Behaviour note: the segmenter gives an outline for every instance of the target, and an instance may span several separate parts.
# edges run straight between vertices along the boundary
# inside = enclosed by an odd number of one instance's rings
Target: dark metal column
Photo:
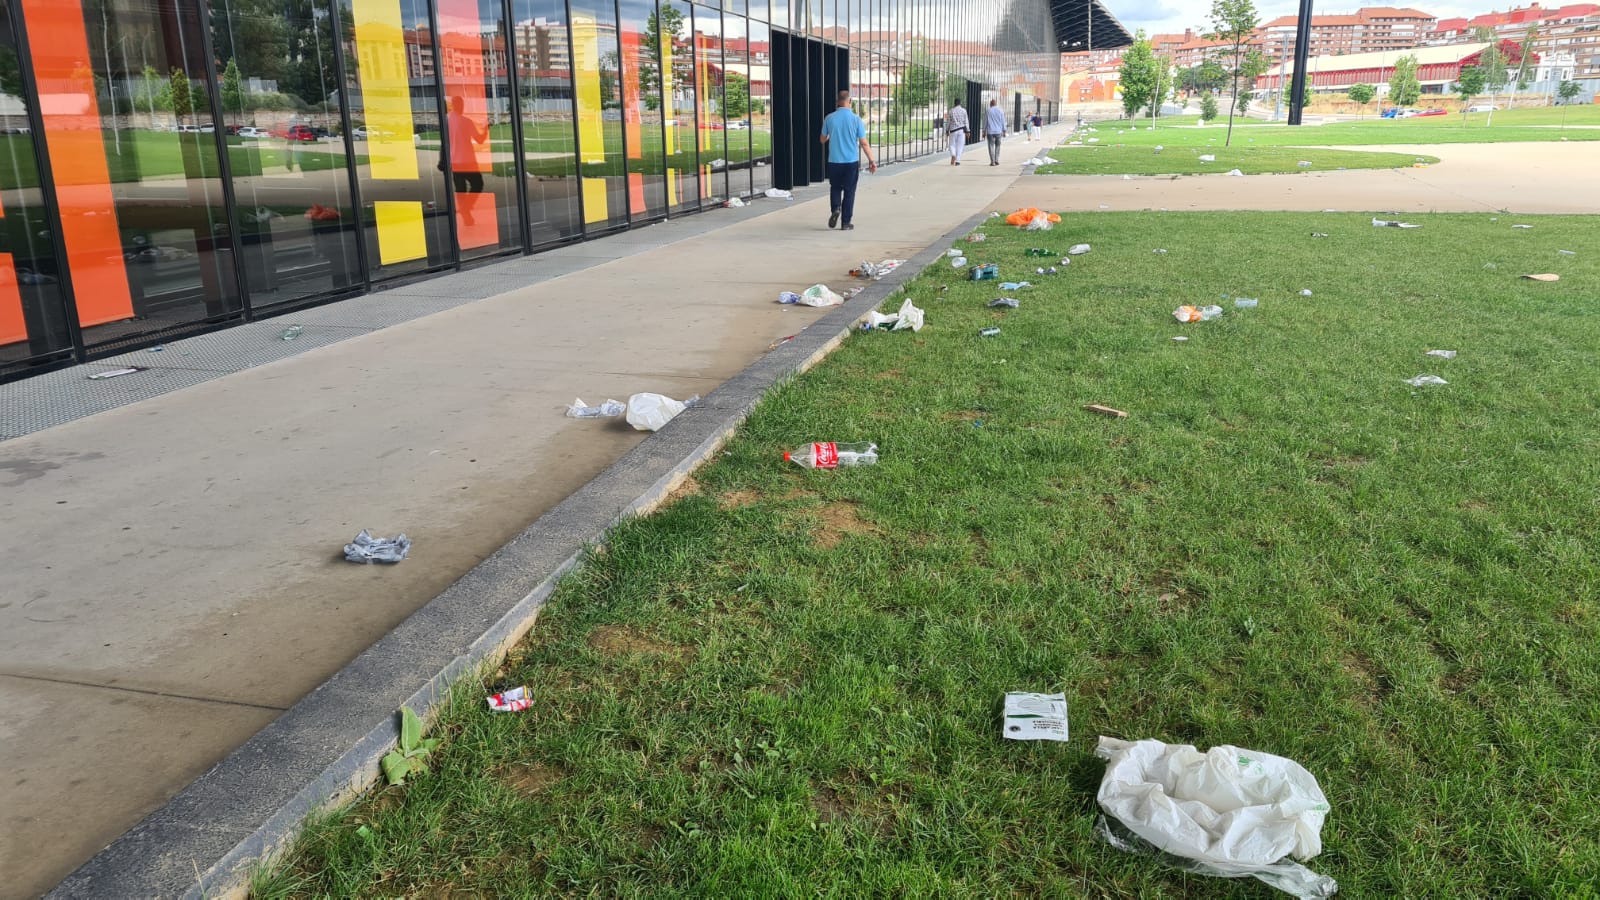
[[[1312,0],[1300,0],[1299,15],[1296,27],[1295,70],[1293,74],[1288,123],[1290,125],[1300,125],[1302,121],[1302,108],[1304,99],[1309,45],[1309,35],[1312,17]]]

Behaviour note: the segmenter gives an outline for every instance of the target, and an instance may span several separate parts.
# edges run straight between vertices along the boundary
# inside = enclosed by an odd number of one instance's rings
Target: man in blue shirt
[[[991,167],[1000,165],[999,159],[1002,140],[1006,130],[1006,123],[1003,109],[999,107],[997,99],[992,99],[985,118],[985,135],[987,139]]]
[[[860,170],[860,156],[865,153],[869,172],[876,172],[876,167],[862,120],[852,111],[849,91],[839,91],[837,102],[837,108],[823,120],[820,140],[827,148],[827,173],[830,185],[830,209],[829,228],[839,227],[842,214],[842,230],[853,230],[853,210]]]

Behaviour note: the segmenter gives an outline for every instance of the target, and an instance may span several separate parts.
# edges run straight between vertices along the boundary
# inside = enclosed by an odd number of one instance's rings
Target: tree
[[[1412,54],[1398,58],[1395,62],[1390,84],[1390,98],[1397,106],[1404,107],[1414,104],[1420,99],[1421,89],[1417,74],[1418,59]]]
[[[1474,31],[1477,40],[1489,42],[1489,46],[1480,52],[1477,66],[1483,73],[1486,87],[1491,91],[1491,107],[1485,125],[1492,125],[1494,99],[1500,90],[1506,83],[1508,78],[1507,65],[1493,29],[1486,27],[1480,27]]]
[[[929,64],[929,59],[925,51],[920,48],[913,48],[911,60],[893,94],[891,112],[892,118],[898,122],[906,121],[935,102],[938,96],[939,72]]]
[[[662,89],[660,73],[660,58],[666,48],[673,47],[682,36],[683,12],[674,6],[662,5],[648,17],[645,30],[645,38],[641,54],[643,61],[639,67],[641,101],[646,109],[654,111],[662,107]]]
[[[1141,29],[1134,44],[1123,56],[1119,75],[1123,109],[1126,115],[1131,119],[1143,108],[1151,104],[1157,96],[1157,66],[1152,47]]]
[[[1215,120],[1219,114],[1218,104],[1216,98],[1210,91],[1206,91],[1201,96],[1201,121],[1208,122]]]
[[[172,71],[169,79],[171,103],[172,110],[181,122],[193,112],[193,100],[189,78],[183,70],[175,67]]]
[[[1282,87],[1282,91],[1285,104],[1292,106],[1293,78],[1291,74],[1288,80]],[[1302,108],[1309,104],[1311,94],[1310,85],[1307,81],[1302,87],[1300,98]]]
[[[1211,11],[1212,39],[1226,42],[1227,48],[1220,63],[1231,82],[1231,91],[1226,146],[1231,146],[1231,134],[1235,112],[1239,105],[1239,89],[1241,79],[1252,80],[1265,69],[1265,60],[1258,51],[1250,48],[1249,43],[1259,25],[1259,17],[1252,0],[1214,0]]]
[[[245,111],[246,93],[243,88],[241,74],[235,60],[230,59],[227,64],[222,75],[221,84],[221,96],[225,113],[232,112],[242,115]]]
[[[1582,91],[1576,81],[1569,78],[1562,80],[1557,89],[1557,96],[1561,99],[1563,109],[1561,126],[1564,131],[1566,108]]]
[[[747,77],[736,72],[728,72],[725,77],[724,86],[723,112],[727,118],[737,120],[745,118],[749,111],[749,81]]]
[[[1485,85],[1485,75],[1482,69],[1476,66],[1466,66],[1461,71],[1455,84],[1455,91],[1462,101],[1462,111],[1464,115],[1473,97],[1482,93]]]
[[[1520,45],[1520,58],[1515,80],[1519,92],[1526,91],[1531,82],[1530,66],[1533,58],[1533,45],[1537,36],[1538,25],[1530,25]]]
[[[1349,88],[1348,92],[1348,96],[1351,101],[1360,104],[1363,108],[1363,114],[1365,105],[1370,102],[1377,95],[1374,86],[1363,83],[1356,83]]]

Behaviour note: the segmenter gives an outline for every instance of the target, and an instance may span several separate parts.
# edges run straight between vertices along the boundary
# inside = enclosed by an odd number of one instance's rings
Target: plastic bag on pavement
[[[816,284],[806,289],[800,296],[799,304],[815,307],[824,307],[843,304],[843,298],[823,284]]]
[[[1130,852],[1163,854],[1166,860],[1191,872],[1224,877],[1253,877],[1299,898],[1327,898],[1337,892],[1337,882],[1294,861],[1311,859],[1321,852],[1320,831],[1330,807],[1315,778],[1295,761],[1277,756],[1221,744],[1202,754],[1192,745],[1172,745],[1150,739],[1132,742],[1101,736],[1096,754],[1108,762],[1096,799],[1105,815],[1096,830],[1113,846]]]
[[[626,409],[626,405],[609,397],[603,404],[596,406],[587,406],[581,398],[575,398],[574,402],[567,409],[565,416],[575,418],[610,418],[623,415]]]
[[[393,564],[402,561],[408,553],[412,542],[403,532],[392,539],[372,536],[368,530],[364,529],[344,548],[345,559],[350,562],[366,564],[375,562]]]
[[[643,431],[656,431],[685,409],[687,404],[659,394],[644,392],[630,396],[626,410],[626,421],[636,429]]]
[[[791,191],[777,188],[770,188],[765,191],[765,196],[772,199],[793,200],[793,195]]]

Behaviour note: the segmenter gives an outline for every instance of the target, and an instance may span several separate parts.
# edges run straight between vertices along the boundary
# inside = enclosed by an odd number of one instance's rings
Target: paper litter
[[[1528,224],[1514,224],[1510,226],[1513,229],[1531,229],[1535,226]]]
[[[1560,275],[1552,273],[1543,273],[1539,274],[1523,274],[1522,279],[1533,280],[1543,282],[1556,282],[1560,280]]]
[[[1414,228],[1420,228],[1422,226],[1397,220],[1381,220],[1373,217],[1372,222],[1373,227],[1394,227],[1407,229]]]
[[[1024,281],[1020,282],[1006,282],[1000,283],[998,287],[1002,290],[1013,291],[1020,290],[1026,288],[1031,287],[1031,283]]]
[[[1095,831],[1117,850],[1161,856],[1166,862],[1191,872],[1224,877],[1254,877],[1297,898],[1327,898],[1337,893],[1337,882],[1294,861],[1312,859],[1321,852],[1320,830],[1331,807],[1313,775],[1291,759],[1227,745],[1216,746],[1202,754],[1193,745],[1173,745],[1154,740],[1127,741],[1101,736],[1096,752],[1108,764],[1096,797],[1103,814]]]
[[[1080,255],[1085,254],[1091,251],[1091,245],[1087,244],[1076,244],[1069,248],[1068,255]]]
[[[586,405],[581,398],[575,398],[574,402],[568,407],[565,416],[573,418],[610,418],[623,415],[626,410],[626,405],[609,397],[603,404],[596,406]]]
[[[1448,383],[1445,379],[1432,375],[1420,375],[1410,379],[1405,379],[1405,383],[1415,387],[1421,387],[1427,385],[1447,385]]]
[[[1457,351],[1449,350],[1436,349],[1426,351],[1424,355],[1445,359],[1454,359],[1457,355]]]
[[[1014,740],[1045,740],[1063,742],[1068,741],[1068,711],[1064,693],[1048,694],[1025,692],[1008,692],[1004,699],[1003,738]]]
[[[1229,171],[1226,175],[1237,177],[1242,177],[1243,175],[1242,171],[1236,168]]]
[[[407,555],[411,546],[411,541],[403,532],[392,539],[373,537],[368,530],[362,529],[350,544],[344,546],[344,556],[347,561],[364,564],[379,563],[393,564],[402,561]]]
[[[530,708],[533,702],[527,686],[520,686],[506,691],[488,696],[485,700],[490,710],[498,712],[518,712]]]
[[[1199,161],[1204,162],[1215,162],[1215,156],[1211,154],[1203,154],[1198,157]]]

